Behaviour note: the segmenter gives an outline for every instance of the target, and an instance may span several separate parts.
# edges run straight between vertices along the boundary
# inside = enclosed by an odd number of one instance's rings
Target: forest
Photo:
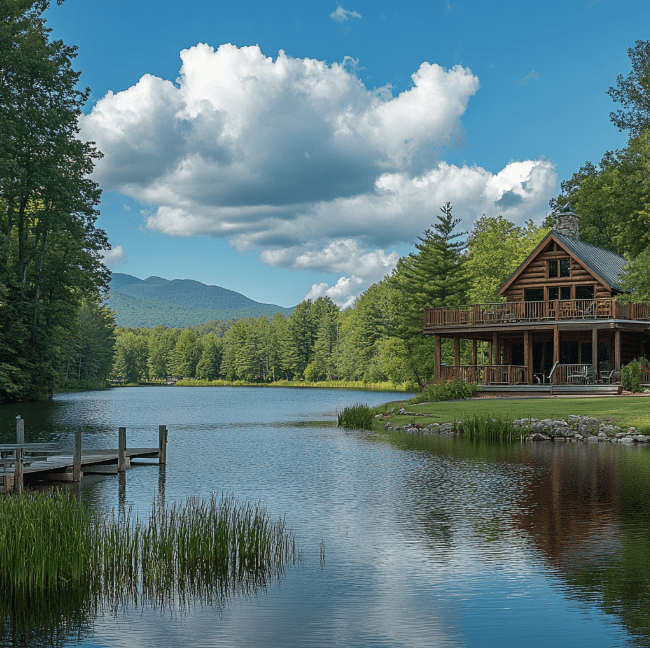
[[[89,177],[101,153],[92,144],[78,140],[78,118],[91,90],[78,88],[80,73],[72,68],[77,49],[51,38],[43,17],[50,0],[19,0],[0,4],[0,178],[0,402],[50,398],[56,389],[106,386],[108,381],[125,384],[176,377],[191,380],[241,380],[250,382],[342,380],[385,381],[420,389],[433,374],[433,339],[422,335],[424,305],[445,306],[500,301],[498,289],[549,230],[551,216],[541,225],[517,225],[498,215],[463,214],[457,218],[449,202],[431,213],[432,225],[416,239],[414,253],[400,259],[394,271],[360,296],[352,307],[342,311],[328,298],[302,301],[291,314],[223,321],[185,328],[116,328],[114,315],[105,304],[110,273],[103,262],[102,252],[111,248],[104,231],[96,227],[101,190]],[[620,75],[608,94],[622,107],[610,115],[612,122],[630,137],[624,149],[605,153],[598,165],[588,162],[561,186],[561,194],[551,201],[551,209],[570,201],[579,217],[582,239],[625,255],[629,260],[624,299],[650,302],[650,41],[639,41],[628,51],[632,70],[627,76]],[[450,361],[452,350],[443,343],[443,361]],[[468,362],[470,350],[463,347],[463,362]],[[474,223],[469,232],[462,231],[465,223]]]

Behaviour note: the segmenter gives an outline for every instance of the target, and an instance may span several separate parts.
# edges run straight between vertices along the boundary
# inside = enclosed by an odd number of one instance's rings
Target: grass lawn
[[[592,416],[602,419],[611,419],[613,423],[625,428],[633,426],[650,434],[650,396],[616,396],[611,397],[568,398],[564,397],[540,399],[522,398],[482,398],[411,405],[403,405],[407,411],[427,413],[425,417],[394,415],[389,418],[397,426],[402,426],[410,422],[425,425],[432,422],[450,422],[471,415],[490,415],[511,420],[516,418],[531,417],[540,419],[547,418],[567,418],[569,414]],[[383,413],[391,410],[395,404],[388,403],[373,409],[373,413]]]

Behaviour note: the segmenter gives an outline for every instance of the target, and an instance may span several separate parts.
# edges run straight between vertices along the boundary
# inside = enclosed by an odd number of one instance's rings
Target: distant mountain
[[[191,280],[168,280],[158,277],[150,277],[144,280],[123,273],[113,273],[111,281],[107,305],[115,311],[117,324],[122,327],[154,327],[160,325],[172,327],[184,327],[215,320],[238,318],[267,316],[272,317],[276,313],[290,314],[294,309],[256,302],[239,293],[217,286],[212,286]]]

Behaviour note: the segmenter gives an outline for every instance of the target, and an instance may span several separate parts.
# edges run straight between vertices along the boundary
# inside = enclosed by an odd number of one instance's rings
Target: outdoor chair
[[[594,318],[595,316],[596,306],[595,301],[593,301],[583,309],[582,313],[582,317],[585,318]]]
[[[609,370],[607,371],[601,371],[600,374],[600,382],[603,384],[612,384],[612,380],[614,372],[614,370]]]
[[[574,373],[567,376],[567,381],[573,383],[586,384],[587,380],[588,370],[588,365],[584,365],[578,368]]]

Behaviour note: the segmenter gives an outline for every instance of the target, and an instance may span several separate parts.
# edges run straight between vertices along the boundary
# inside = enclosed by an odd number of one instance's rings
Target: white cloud
[[[363,290],[365,286],[365,282],[361,279],[353,276],[354,277],[340,277],[335,285],[331,287],[326,282],[312,285],[312,287],[305,297],[305,299],[317,300],[317,298],[327,296],[342,309],[352,306],[356,298]]]
[[[478,78],[460,65],[448,70],[425,61],[412,76],[412,87],[394,97],[389,86],[370,90],[355,76],[351,58],[329,65],[319,60],[291,58],[281,51],[275,59],[264,56],[258,47],[223,45],[217,49],[201,44],[181,52],[182,67],[176,84],[147,74],[135,85],[117,94],[107,93],[80,122],[82,137],[96,142],[104,156],[96,166],[95,177],[105,189],[117,190],[147,206],[143,213],[148,228],[173,236],[209,236],[226,238],[239,250],[258,249],[264,263],[293,269],[326,271],[345,275],[329,290],[346,304],[350,290],[364,289],[393,268],[397,259],[394,246],[410,242],[435,220],[439,206],[449,201],[467,229],[480,215],[501,213],[516,223],[542,214],[557,182],[553,164],[547,160],[513,161],[496,174],[476,166],[453,166],[440,159],[446,147],[457,146],[464,133],[460,120],[479,85]]]
[[[360,19],[361,15],[355,11],[350,11],[343,9],[339,3],[336,10],[330,14],[330,18],[336,22],[342,23],[348,21],[352,19]]]
[[[117,246],[113,247],[109,250],[102,251],[103,261],[107,267],[112,268],[123,263],[128,263],[128,256],[125,254],[122,245]]]

